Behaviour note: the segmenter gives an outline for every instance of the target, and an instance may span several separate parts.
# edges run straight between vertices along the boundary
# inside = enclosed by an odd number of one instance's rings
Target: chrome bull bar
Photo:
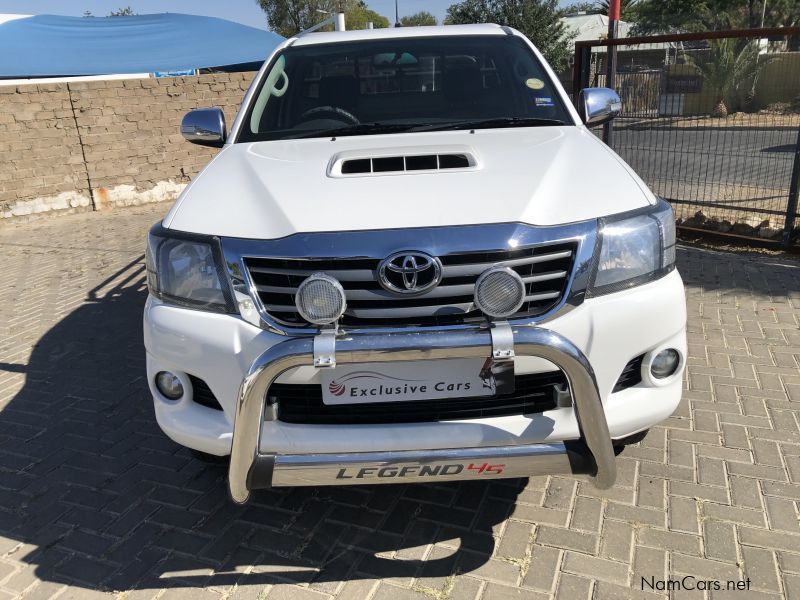
[[[441,475],[441,468],[449,460],[479,460],[485,458],[507,457],[513,467],[498,476],[517,477],[550,473],[588,473],[597,488],[609,488],[616,479],[615,455],[593,370],[585,355],[566,338],[550,330],[529,326],[513,328],[513,353],[517,356],[536,356],[550,361],[563,371],[569,384],[582,438],[574,442],[488,448],[361,453],[353,454],[283,455],[261,454],[260,449],[268,388],[281,374],[295,367],[315,364],[315,338],[292,338],[274,345],[256,359],[240,388],[234,426],[229,474],[229,490],[233,501],[242,504],[248,501],[251,489],[282,485],[385,483],[408,481],[397,477],[376,480],[330,479],[330,473],[340,466],[358,465],[363,469],[393,468],[392,473],[417,474],[420,465],[439,466],[435,473]],[[492,329],[470,330],[437,330],[409,333],[363,334],[335,338],[335,363],[358,363],[427,360],[454,358],[485,358],[493,355]],[[436,479],[462,479],[457,474],[452,477],[436,477]]]

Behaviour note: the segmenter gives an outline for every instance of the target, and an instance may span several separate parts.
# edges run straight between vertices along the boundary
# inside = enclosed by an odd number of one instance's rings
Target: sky
[[[220,17],[251,26],[266,29],[266,18],[255,0],[0,0],[0,13],[41,14],[52,14],[80,16],[87,10],[98,16],[105,16],[110,12],[119,8],[129,6],[138,14],[169,12],[193,14]],[[432,13],[441,21],[444,17],[447,7],[457,0],[398,0],[399,12],[400,16],[424,10]],[[394,22],[395,4],[394,0],[366,0],[369,7]],[[560,0],[559,5],[569,4],[568,0]]]

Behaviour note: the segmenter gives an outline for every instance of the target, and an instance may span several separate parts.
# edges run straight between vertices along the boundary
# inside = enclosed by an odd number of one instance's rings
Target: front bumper
[[[252,489],[267,487],[289,481],[288,485],[299,485],[305,481],[315,485],[365,483],[365,468],[379,475],[368,483],[402,480],[421,476],[407,469],[440,468],[431,475],[438,478],[459,479],[470,478],[461,475],[474,471],[470,467],[484,459],[495,461],[490,466],[502,465],[503,469],[488,471],[495,477],[515,477],[545,473],[575,472],[591,474],[597,486],[605,488],[613,485],[616,475],[613,446],[592,367],[583,353],[567,339],[549,330],[524,325],[513,329],[515,354],[540,357],[554,364],[565,373],[571,390],[576,417],[580,427],[581,439],[570,447],[565,444],[539,444],[516,448],[514,454],[507,452],[509,468],[505,469],[503,448],[456,450],[458,461],[449,457],[450,450],[415,452],[382,452],[334,457],[327,455],[282,455],[278,461],[275,454],[264,454],[260,450],[267,390],[280,375],[288,370],[315,363],[315,343],[320,344],[321,337],[288,339],[268,349],[254,363],[240,389],[234,426],[228,488],[236,503],[246,503]],[[373,335],[357,335],[336,340],[336,363],[355,363],[490,357],[492,353],[492,333],[488,330],[455,330]],[[359,465],[354,477],[343,477],[353,465]],[[381,477],[381,473],[393,473],[392,477]]]
[[[554,447],[568,452],[552,466],[559,472],[581,472],[595,467],[570,461],[572,444],[584,435],[572,406],[529,415],[438,422],[335,426],[285,423],[279,420],[264,420],[261,425],[259,455],[276,457],[272,485],[300,485],[295,466],[303,466],[305,481],[318,485],[330,480],[332,471],[325,469],[331,458],[366,472],[352,481],[334,477],[334,484],[430,480],[430,469],[419,475],[412,469],[401,478],[385,466],[388,452],[395,467],[420,466],[422,461],[451,460],[453,448],[473,452],[475,466],[495,464],[494,454],[510,457],[506,476],[525,476],[547,472],[541,461],[530,459],[533,454],[549,455]],[[319,370],[311,366],[312,338],[286,338],[254,326],[237,317],[168,306],[150,298],[143,316],[148,375],[157,421],[166,434],[180,444],[216,455],[231,454],[241,384],[258,362],[279,346],[285,351],[288,343],[304,343],[302,366],[288,369],[278,376],[279,383],[317,383]],[[611,440],[623,438],[659,423],[674,411],[681,397],[681,373],[659,386],[645,382],[613,394],[612,389],[625,364],[637,355],[653,353],[664,347],[676,348],[685,356],[686,350],[684,289],[677,271],[659,280],[622,292],[589,300],[540,326],[575,345],[591,365]],[[193,402],[191,385],[185,398],[173,402],[160,396],[152,383],[157,370],[196,375],[206,381],[224,410],[213,410]],[[515,370],[518,374],[540,371],[542,359],[527,355],[518,345]],[[448,469],[445,474],[452,479],[495,477],[491,470],[465,469],[457,478]],[[473,339],[480,357],[490,353],[489,333],[484,331],[482,339]],[[530,448],[523,467],[517,468],[516,448]],[[337,359],[343,363],[344,342],[337,345]],[[418,343],[422,334],[408,334],[407,341]],[[516,331],[538,330],[532,325],[520,325]],[[439,349],[439,356],[455,357],[450,351]],[[314,463],[313,474],[309,474],[308,463]],[[384,360],[401,360],[397,354]]]

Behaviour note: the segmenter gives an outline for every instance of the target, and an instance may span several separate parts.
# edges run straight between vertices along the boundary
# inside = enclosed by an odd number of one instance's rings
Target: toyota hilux
[[[294,36],[275,49],[254,78],[229,132],[219,108],[196,109],[185,116],[180,131],[191,142],[222,148],[148,234],[146,261],[149,294],[144,313],[147,377],[159,426],[176,442],[206,455],[229,456],[228,487],[234,502],[247,502],[252,490],[274,486],[340,485],[498,479],[548,474],[581,474],[601,489],[615,483],[615,448],[668,417],[680,402],[686,351],[684,288],[675,266],[675,224],[672,210],[591,130],[620,113],[620,98],[609,88],[584,89],[573,104],[543,56],[525,36],[508,27],[487,24],[317,33]]]

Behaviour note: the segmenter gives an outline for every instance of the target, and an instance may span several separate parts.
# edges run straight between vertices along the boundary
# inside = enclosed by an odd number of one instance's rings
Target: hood
[[[275,239],[298,233],[515,222],[544,226],[569,223],[627,211],[656,202],[651,192],[620,158],[582,126],[549,127],[436,132],[229,144],[188,186],[165,219],[164,226],[178,230],[229,237]],[[340,168],[343,159],[446,153],[465,154],[471,162],[466,168],[343,175]]]

